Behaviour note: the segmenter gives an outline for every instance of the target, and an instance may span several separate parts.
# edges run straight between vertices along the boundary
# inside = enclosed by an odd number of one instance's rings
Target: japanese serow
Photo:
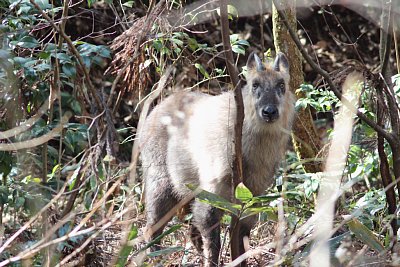
[[[179,92],[167,98],[150,113],[139,136],[142,163],[144,174],[146,211],[147,216],[146,235],[150,241],[162,232],[162,227],[154,227],[169,211],[175,209],[178,202],[193,192],[186,186],[190,184],[228,199],[232,200],[232,166],[234,147],[234,127],[236,115],[236,109],[233,91],[229,91],[216,96],[195,92]],[[247,83],[243,88],[244,116],[242,137],[243,171],[243,182],[255,196],[260,195],[274,182],[274,174],[286,149],[294,113],[294,97],[288,88],[289,76],[289,67],[287,57],[282,53],[278,53],[274,61],[267,64],[262,63],[259,57],[254,53],[249,56],[247,63]],[[200,240],[193,240],[196,248],[204,253],[204,266],[217,266],[221,243],[219,223],[222,215],[222,211],[198,200],[193,200],[190,207],[193,214],[191,235],[192,239],[201,236]],[[243,237],[249,235],[252,227],[256,221],[256,217],[248,217],[240,222],[240,251],[244,252]]]

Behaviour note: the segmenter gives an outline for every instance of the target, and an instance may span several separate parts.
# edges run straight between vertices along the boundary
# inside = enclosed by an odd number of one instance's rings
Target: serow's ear
[[[285,54],[281,52],[278,52],[275,59],[273,66],[273,68],[275,71],[284,72],[289,72],[289,63],[287,58]]]
[[[248,71],[250,69],[254,69],[254,68],[258,71],[263,71],[265,70],[265,66],[263,64],[261,60],[254,51],[249,55],[246,66],[247,66]]]

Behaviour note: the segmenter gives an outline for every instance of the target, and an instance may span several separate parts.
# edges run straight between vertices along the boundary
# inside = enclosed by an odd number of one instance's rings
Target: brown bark
[[[242,166],[242,131],[244,116],[243,98],[241,88],[241,83],[239,77],[239,72],[234,64],[234,60],[230,43],[228,13],[227,4],[227,0],[220,0],[221,30],[226,65],[234,90],[234,95],[236,108],[235,133],[235,138],[234,142],[235,148],[233,158],[233,167],[232,165],[233,173],[232,181],[233,187],[233,194],[234,196],[234,191],[237,186],[242,180],[243,171]],[[239,238],[240,224],[239,219],[233,215],[231,225],[231,256],[233,260],[240,256],[240,248],[239,246],[240,242]],[[240,266],[246,266],[245,261]]]
[[[393,6],[393,2],[386,3],[382,2],[381,30],[380,31],[380,57],[381,77],[383,81],[382,86],[382,90],[377,89],[378,101],[378,110],[377,114],[378,124],[383,128],[385,124],[383,112],[388,110],[388,115],[391,127],[390,138],[385,138],[388,142],[392,151],[394,180],[397,185],[397,189],[400,194],[400,181],[398,180],[400,177],[400,142],[399,138],[400,134],[400,114],[395,96],[393,85],[391,82],[392,71],[389,63],[389,59],[392,46],[392,40],[389,34],[395,23],[393,23],[394,17],[392,10]],[[384,148],[384,136],[378,132],[378,149],[380,161],[380,170],[383,186],[385,188],[386,198],[389,210],[389,214],[393,216],[391,223],[394,233],[397,233],[397,223],[395,219],[396,209],[396,199],[392,175],[390,172],[388,160]]]
[[[303,164],[305,171],[313,173],[322,171],[322,165],[321,161],[317,159],[319,153],[321,149],[321,142],[315,128],[311,114],[310,109],[306,108],[297,112],[297,115],[293,125],[293,138],[292,138],[295,150],[300,159],[309,161]],[[302,58],[300,52],[296,46],[283,22],[283,18],[280,17],[274,4],[273,9],[273,33],[276,52],[280,51],[286,54],[289,60],[291,77],[290,82],[290,88],[293,93],[295,93],[297,98],[304,97],[306,96],[304,94],[295,92],[300,86],[304,82],[302,66]],[[281,5],[285,10],[288,21],[287,21],[292,29],[296,30],[297,26],[296,19],[295,1],[287,1]]]
[[[394,188],[392,182],[392,177],[390,173],[388,160],[384,148],[384,139],[381,134],[378,133],[378,153],[380,161],[380,165],[379,165],[381,176],[383,187],[385,190],[386,199],[388,204],[389,214],[393,216],[396,212],[396,197]],[[397,222],[393,217],[390,221],[391,226],[393,230],[393,233],[397,233]]]

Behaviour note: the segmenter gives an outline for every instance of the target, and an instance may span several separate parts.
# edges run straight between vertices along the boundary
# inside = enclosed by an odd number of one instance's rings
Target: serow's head
[[[248,87],[253,98],[254,107],[257,115],[261,120],[268,123],[272,123],[278,120],[285,100],[285,94],[288,90],[289,74],[289,65],[287,57],[282,53],[278,53],[272,64],[264,64],[254,51],[249,57],[247,63],[247,71],[248,69],[247,81]]]

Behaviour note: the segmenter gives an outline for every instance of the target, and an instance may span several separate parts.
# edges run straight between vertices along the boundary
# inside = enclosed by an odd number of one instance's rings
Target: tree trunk
[[[306,161],[303,165],[306,172],[314,173],[322,171],[322,161],[317,159],[319,153],[321,149],[321,141],[317,134],[309,107],[299,110],[293,125],[293,131],[292,138],[295,150],[299,158]],[[298,99],[306,96],[302,93],[297,93],[295,92],[300,86],[304,82],[302,66],[302,58],[300,52],[293,41],[276,9],[275,5],[273,5],[273,32],[275,48],[276,52],[280,51],[286,54],[289,60],[290,68],[290,88],[293,93],[295,93]],[[282,1],[281,5],[285,9],[289,24],[295,30],[297,29],[296,12],[296,1]]]

